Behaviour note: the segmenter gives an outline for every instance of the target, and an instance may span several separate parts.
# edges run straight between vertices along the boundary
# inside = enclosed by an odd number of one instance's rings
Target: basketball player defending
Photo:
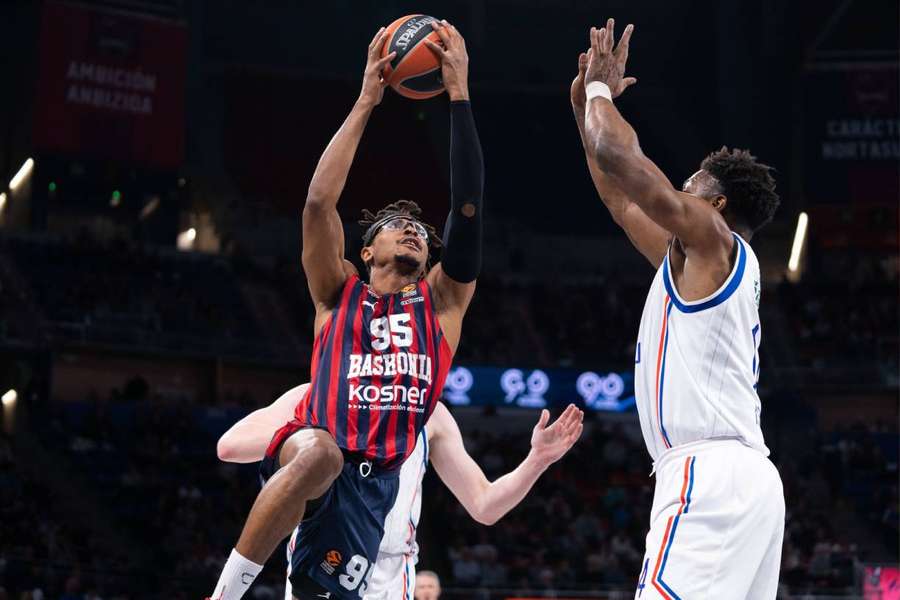
[[[522,500],[543,472],[569,450],[581,434],[583,413],[573,405],[569,406],[554,423],[548,425],[549,411],[543,411],[533,431],[530,452],[517,468],[493,482],[488,481],[483,472],[466,450],[458,425],[448,409],[439,402],[418,439],[414,452],[401,467],[399,493],[384,525],[384,533],[373,570],[363,600],[410,600],[418,585],[416,567],[418,552],[416,529],[420,520],[422,500],[422,481],[429,459],[439,476],[474,520],[491,526]],[[219,458],[229,462],[249,463],[261,460],[274,431],[290,418],[297,403],[306,392],[307,383],[285,393],[270,405],[246,416],[221,437],[217,447]],[[296,552],[295,536],[299,535],[298,527],[288,545],[289,575],[293,568],[293,559]],[[291,584],[288,580],[286,600],[291,600]]]
[[[315,597],[358,598],[376,558],[385,519],[397,495],[399,470],[438,400],[460,336],[463,316],[473,295],[481,260],[483,161],[467,88],[468,58],[462,36],[448,23],[435,23],[444,47],[434,46],[442,64],[442,78],[451,101],[451,211],[446,224],[441,261],[428,271],[429,243],[434,241],[433,231],[418,220],[419,208],[412,202],[398,202],[379,212],[365,234],[361,256],[368,269],[368,283],[363,282],[353,265],[344,258],[344,232],[336,206],[370,113],[382,100],[385,84],[380,72],[393,55],[379,56],[387,35],[382,27],[370,44],[360,97],[322,156],[311,181],[302,219],[303,235],[302,262],[316,309],[310,389],[296,409],[294,419],[275,434],[260,471],[265,484],[254,504],[239,539],[224,568],[212,596],[213,600],[235,600],[241,598],[279,542],[303,521],[297,541],[300,552],[292,578],[295,596],[304,600]]]
[[[592,178],[607,208],[640,252],[657,268],[642,316],[636,350],[635,385],[640,424],[656,473],[655,493],[644,561],[635,598],[775,599],[778,580],[785,510],[781,480],[767,453],[760,426],[760,402],[756,389],[759,372],[760,321],[759,316],[760,270],[749,241],[754,232],[771,220],[778,203],[770,170],[745,151],[723,149],[708,156],[679,192],[642,152],[635,133],[611,101],[635,80],[623,77],[633,27],[629,24],[617,48],[613,49],[613,19],[602,29],[592,29],[590,53],[581,57],[579,74],[572,88],[572,99]]]

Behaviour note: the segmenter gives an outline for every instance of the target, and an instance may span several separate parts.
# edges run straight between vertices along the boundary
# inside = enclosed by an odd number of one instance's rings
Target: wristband
[[[588,102],[597,97],[602,97],[612,102],[612,98],[609,86],[601,81],[595,81],[587,84],[585,89],[587,102]]]

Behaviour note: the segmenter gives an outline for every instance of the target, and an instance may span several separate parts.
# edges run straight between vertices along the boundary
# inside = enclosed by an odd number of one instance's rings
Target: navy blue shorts
[[[375,565],[387,515],[395,503],[399,486],[399,470],[383,471],[373,470],[368,463],[360,464],[347,456],[341,473],[321,499],[307,503],[307,513],[287,548],[291,565],[289,578],[294,596],[302,600],[316,598],[325,592],[331,592],[331,598],[342,600],[363,598],[369,577]],[[276,453],[264,459],[260,469],[261,478],[265,481],[277,470]]]

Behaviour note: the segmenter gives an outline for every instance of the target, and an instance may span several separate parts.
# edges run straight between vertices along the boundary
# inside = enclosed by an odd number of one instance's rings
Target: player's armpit
[[[463,318],[473,297],[476,287],[476,282],[461,283],[448,276],[444,271],[441,263],[437,263],[429,272],[426,279],[433,293],[435,305],[435,311],[438,316],[444,333],[451,348],[455,352],[460,339]]]
[[[642,154],[635,158],[633,171],[622,176],[627,168],[619,171],[613,176],[614,181],[623,184],[623,188],[633,190],[630,195],[640,213],[630,211],[630,225],[635,226],[641,222],[641,213],[660,229],[671,234],[666,239],[666,245],[672,234],[677,237],[695,258],[719,260],[728,256],[732,243],[731,231],[721,214],[707,201],[697,196],[676,190],[655,164]]]
[[[637,204],[629,201],[622,206],[617,222],[624,231],[634,246],[655,268],[659,267],[665,257],[672,234],[662,228],[646,215]]]
[[[610,177],[603,173],[590,154],[585,154],[590,174],[596,190],[602,201],[609,211],[613,219],[624,231],[637,250],[656,268],[661,264],[667,250],[671,234],[653,221],[616,185]]]

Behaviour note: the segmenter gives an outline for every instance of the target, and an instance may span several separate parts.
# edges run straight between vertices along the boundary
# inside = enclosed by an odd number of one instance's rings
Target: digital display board
[[[38,61],[33,138],[36,148],[53,153],[126,162],[149,167],[176,168],[182,163],[184,156],[186,56],[188,39],[186,27],[178,22],[139,16],[68,3],[48,1],[42,7],[40,56]]]
[[[455,406],[483,406],[533,408],[557,407],[572,403],[590,410],[613,412],[623,412],[635,410],[633,373],[584,371],[572,369],[531,369],[486,367],[458,365],[451,368],[446,381],[443,396],[446,402]]]

